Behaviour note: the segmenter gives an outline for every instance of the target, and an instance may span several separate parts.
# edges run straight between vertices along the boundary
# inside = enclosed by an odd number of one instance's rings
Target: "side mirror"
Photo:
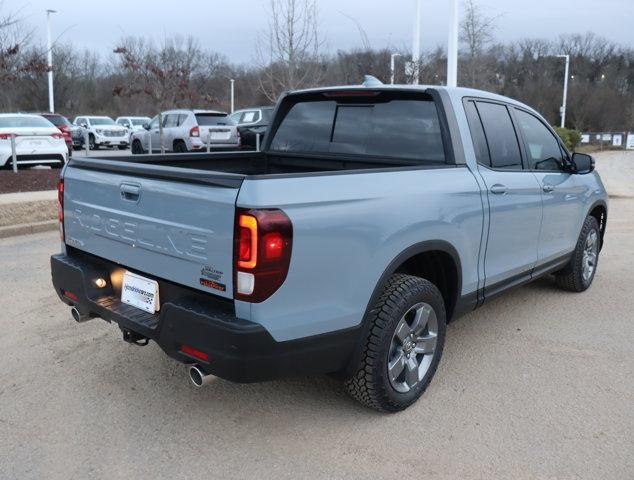
[[[144,123],[142,127],[146,130],[150,130],[150,127],[149,123]]]
[[[594,159],[591,155],[582,153],[574,153],[572,156],[573,167],[574,169],[574,173],[580,174],[584,174],[591,173],[595,167],[595,163]]]
[[[88,128],[88,125],[85,123],[81,123],[80,126],[84,128]]]

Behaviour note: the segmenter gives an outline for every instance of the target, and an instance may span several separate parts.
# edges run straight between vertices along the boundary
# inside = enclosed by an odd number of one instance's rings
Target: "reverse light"
[[[107,284],[106,280],[103,278],[100,277],[93,280],[95,287],[100,288],[100,289],[105,287]]]
[[[191,128],[189,134],[190,137],[200,137],[200,131],[198,126],[195,126]]]
[[[292,223],[286,214],[278,209],[237,209],[235,226],[234,269],[234,295],[236,299],[255,303],[262,302],[273,294],[283,283],[289,270],[292,246]]]

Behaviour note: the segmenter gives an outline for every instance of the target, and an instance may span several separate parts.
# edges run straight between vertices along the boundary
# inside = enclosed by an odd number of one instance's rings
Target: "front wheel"
[[[136,139],[132,142],[131,149],[131,153],[134,154],[141,154],[145,153],[142,146],[141,142],[137,139]]]
[[[600,235],[600,228],[597,219],[592,216],[588,216],[585,220],[573,254],[571,260],[565,268],[555,274],[556,283],[562,289],[574,292],[583,292],[589,288],[595,275],[598,264],[598,260],[601,240]]]
[[[421,278],[403,274],[395,274],[390,279],[377,303],[372,307],[369,327],[355,372],[346,382],[347,390],[352,397],[364,404],[379,411],[394,412],[403,410],[415,402],[423,393],[434,375],[443,351],[446,325],[446,315],[442,295],[434,284]]]

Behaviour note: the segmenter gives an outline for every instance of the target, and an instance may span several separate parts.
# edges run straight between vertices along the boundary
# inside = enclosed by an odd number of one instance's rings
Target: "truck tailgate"
[[[233,298],[233,247],[235,202],[240,187],[178,181],[161,178],[146,178],[123,172],[94,171],[81,168],[73,168],[71,163],[64,173],[64,211],[65,241],[70,246],[115,262],[134,270],[224,297]]]

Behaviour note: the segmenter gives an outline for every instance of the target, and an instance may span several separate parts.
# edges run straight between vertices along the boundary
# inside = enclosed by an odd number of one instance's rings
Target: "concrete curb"
[[[25,224],[19,224],[0,227],[0,238],[5,238],[14,236],[23,235],[55,230],[58,230],[58,220],[51,220]]]

